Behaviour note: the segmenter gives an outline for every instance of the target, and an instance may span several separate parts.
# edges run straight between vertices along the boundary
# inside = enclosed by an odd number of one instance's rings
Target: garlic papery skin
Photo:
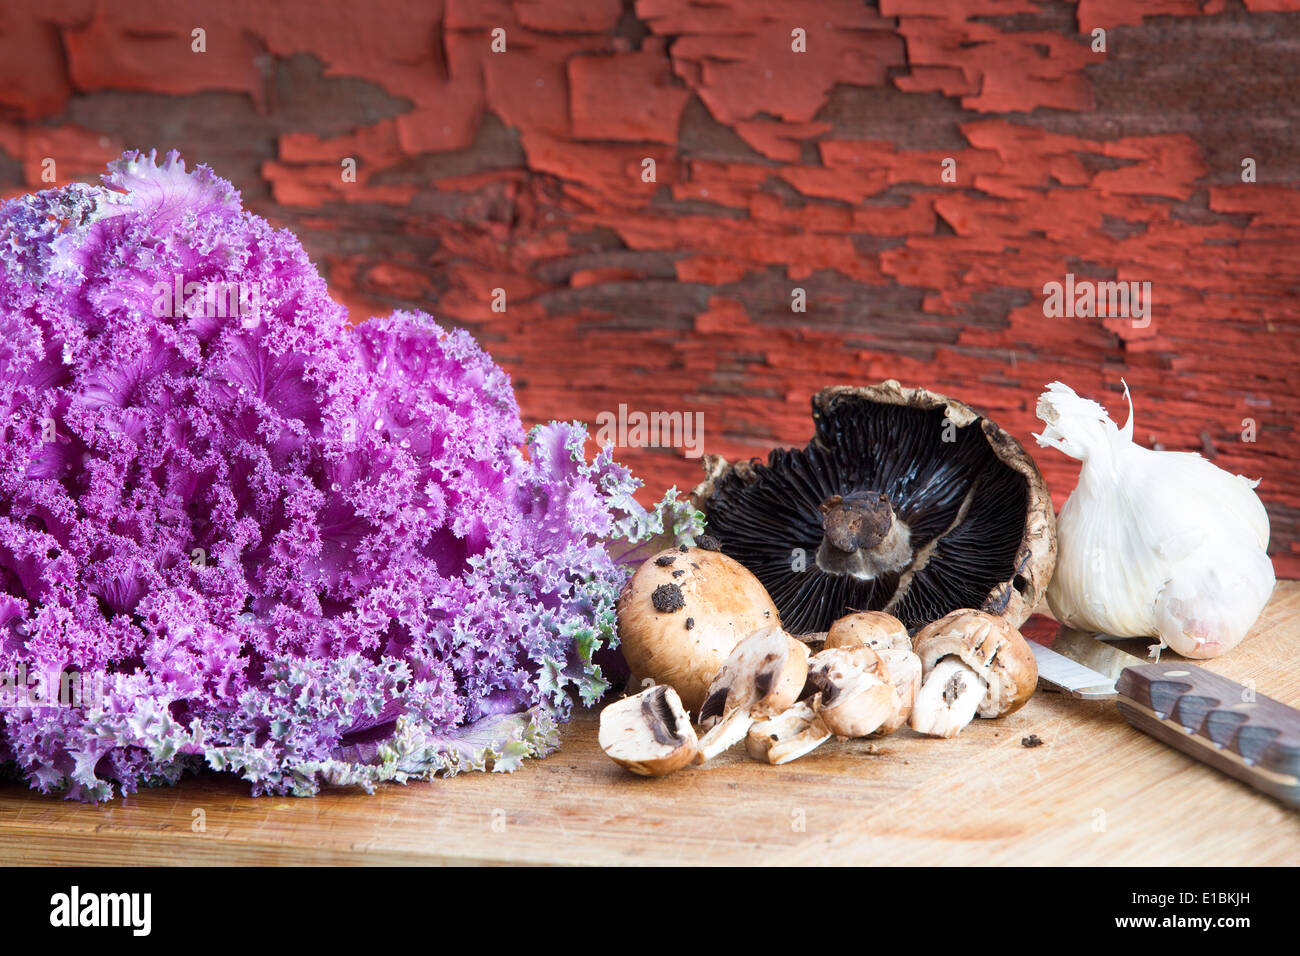
[[[1058,381],[1039,397],[1036,413],[1046,426],[1037,440],[1083,462],[1078,482],[1058,517],[1058,559],[1046,596],[1055,617],[1071,627],[1123,637],[1155,637],[1178,653],[1191,658],[1214,658],[1239,644],[1260,614],[1275,586],[1274,568],[1267,554],[1269,519],[1254,489],[1258,483],[1222,470],[1196,453],[1154,451],[1134,444],[1132,402],[1127,424],[1119,429],[1099,403],[1083,398]]]

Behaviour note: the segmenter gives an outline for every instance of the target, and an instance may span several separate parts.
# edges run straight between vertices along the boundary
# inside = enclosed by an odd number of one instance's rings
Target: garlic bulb
[[[1152,451],[1133,443],[1132,399],[1127,424],[1119,430],[1102,406],[1056,381],[1039,398],[1036,415],[1047,425],[1037,442],[1083,461],[1078,483],[1062,508],[1058,521],[1058,560],[1046,597],[1054,614],[1068,626],[1120,636],[1154,636],[1180,654],[1194,658],[1214,658],[1238,644],[1260,614],[1273,589],[1275,576],[1268,554],[1269,520],[1254,488],[1259,483],[1224,471],[1195,453]]]

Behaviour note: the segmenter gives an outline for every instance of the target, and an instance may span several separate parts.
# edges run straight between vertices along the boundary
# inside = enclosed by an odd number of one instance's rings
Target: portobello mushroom
[[[1026,620],[1045,591],[1055,565],[1056,535],[1051,499],[1037,466],[1016,438],[959,401],[922,389],[906,389],[891,379],[874,387],[827,387],[812,398],[815,435],[803,449],[775,449],[767,461],[729,463],[714,454],[705,458],[706,479],[692,493],[723,553],[746,566],[760,580],[778,608],[783,627],[794,636],[826,632],[834,621],[854,611],[886,611],[913,631],[959,608],[975,608],[1006,619],[1016,628]]]

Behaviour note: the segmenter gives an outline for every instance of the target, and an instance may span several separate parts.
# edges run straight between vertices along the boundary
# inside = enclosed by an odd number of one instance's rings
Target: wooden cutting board
[[[1130,729],[1110,703],[1086,703],[1041,692],[1020,712],[1000,721],[976,721],[955,741],[929,740],[903,731],[881,742],[835,742],[784,768],[755,764],[738,751],[660,781],[637,778],[616,767],[597,749],[595,714],[582,714],[565,729],[562,750],[513,774],[476,774],[382,789],[374,795],[336,790],[312,799],[252,798],[239,780],[207,775],[98,806],[79,805],[12,786],[0,787],[0,862],[30,864],[385,864],[452,863],[667,864],[997,864],[1300,865],[1300,815]],[[1300,705],[1300,582],[1283,582],[1244,645],[1207,667],[1290,705]],[[1043,740],[1038,748],[1021,745],[1030,733]]]

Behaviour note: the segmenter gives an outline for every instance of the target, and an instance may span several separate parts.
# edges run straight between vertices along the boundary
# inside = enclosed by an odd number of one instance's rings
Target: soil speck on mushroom
[[[1035,734],[1030,734],[1029,736],[1022,738],[1021,743],[1023,747],[1030,748],[1034,748],[1042,745],[1045,742]]]
[[[646,558],[623,589],[617,608],[618,632],[624,657],[633,676],[674,687],[687,710],[697,711],[707,695],[710,684],[736,644],[776,618],[776,609],[761,584],[745,567],[722,553],[697,549],[690,562],[695,569],[675,583],[671,572],[684,562],[664,566],[657,558],[681,556],[675,548]]]
[[[660,567],[669,567],[675,560],[675,556],[671,555],[664,555],[655,559],[655,564]]]
[[[960,673],[955,673],[944,688],[943,695],[944,702],[951,705],[961,694],[965,689],[965,684]]]
[[[661,613],[670,613],[678,611],[685,607],[685,600],[680,588],[674,584],[664,584],[657,587],[652,593],[651,599],[655,610]]]

